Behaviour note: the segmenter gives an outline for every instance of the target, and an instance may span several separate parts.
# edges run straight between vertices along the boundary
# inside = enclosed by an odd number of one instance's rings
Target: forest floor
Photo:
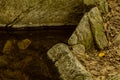
[[[104,50],[103,51],[99,51],[95,50],[91,52],[88,52],[88,58],[86,58],[85,64],[84,64],[86,68],[93,76],[94,80],[106,80],[109,76],[109,78],[115,75],[120,74],[120,1],[114,0],[108,0],[109,6],[109,8],[110,12],[106,15],[105,19],[107,19],[106,23],[104,23],[104,30],[106,34],[107,38],[109,42],[109,46]]]

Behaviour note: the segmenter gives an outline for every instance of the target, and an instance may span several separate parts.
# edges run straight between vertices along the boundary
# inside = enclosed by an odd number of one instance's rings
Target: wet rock
[[[69,48],[66,44],[60,43],[59,43],[55,45],[49,50],[48,51],[47,53],[50,59],[52,59],[52,60],[55,64],[55,65],[58,69],[59,74],[60,72],[60,77],[64,80],[93,80],[91,74],[87,71],[86,70],[84,66],[79,62],[75,56],[73,56],[73,55]]]
[[[28,48],[31,43],[31,40],[27,39],[25,39],[17,43],[19,49],[23,49],[23,50],[27,48]]]
[[[75,45],[71,46],[71,51],[75,54],[81,54],[81,55],[85,53],[85,49],[84,45],[80,44]]]
[[[13,41],[11,40],[7,40],[5,44],[2,52],[5,54],[7,54],[11,53],[14,48],[14,39]]]
[[[81,44],[85,46],[86,49],[92,48],[91,47],[93,44],[93,38],[92,33],[90,27],[89,20],[87,12],[83,17],[80,22],[71,36],[68,41],[68,44],[71,45]]]
[[[100,13],[99,9],[96,7],[92,9],[91,10],[88,14],[89,20],[90,20],[91,28],[93,35],[95,41],[97,46],[99,49],[103,49],[108,46],[108,42],[103,29],[103,20]]]
[[[0,67],[3,67],[7,65],[8,63],[7,57],[5,56],[0,56]]]
[[[108,80],[120,80],[120,74],[116,74],[118,75],[115,75],[107,79]]]

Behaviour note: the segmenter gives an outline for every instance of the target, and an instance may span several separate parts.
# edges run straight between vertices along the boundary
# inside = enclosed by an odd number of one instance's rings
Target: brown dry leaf
[[[31,40],[27,39],[25,39],[17,43],[19,49],[24,49],[28,48],[31,43]]]
[[[92,61],[88,64],[93,65],[95,65],[96,66],[98,62],[96,61]]]
[[[112,76],[117,75],[119,73],[116,71],[114,71],[112,72],[107,75]]]
[[[98,71],[94,70],[92,70],[89,72],[96,76],[100,75]]]
[[[120,56],[120,50],[117,50],[117,55]]]

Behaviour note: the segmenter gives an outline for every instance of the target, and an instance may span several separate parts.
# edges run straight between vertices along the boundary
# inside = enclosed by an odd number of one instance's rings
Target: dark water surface
[[[10,63],[7,68],[9,70],[11,70],[11,68],[10,66],[15,63],[17,59],[19,64],[20,62],[20,61],[25,59],[26,57],[29,58],[28,56],[32,57],[32,61],[29,63],[27,63],[28,65],[21,69],[21,68],[16,69],[13,67],[12,66],[12,70],[18,70],[25,74],[27,76],[29,76],[29,80],[60,80],[59,77],[59,75],[56,68],[54,67],[54,63],[52,63],[51,59],[50,61],[46,53],[51,47],[57,43],[66,43],[67,45],[67,41],[73,32],[76,26],[75,25],[73,26],[51,26],[33,27],[15,28],[0,28],[0,47],[1,55],[5,55],[3,54],[2,54],[2,50],[7,40],[11,40],[14,39],[19,41],[27,38],[27,39],[31,40],[32,43],[31,44],[28,48],[28,49],[22,51],[18,50],[15,51],[14,55],[11,56],[15,57],[12,62],[8,62]],[[0,71],[2,72],[6,71],[5,70],[1,68]],[[4,76],[7,76],[5,75],[4,74],[2,79],[4,80]],[[9,55],[6,56],[9,57]],[[16,79],[11,79],[14,80]],[[19,80],[21,80],[20,78]]]

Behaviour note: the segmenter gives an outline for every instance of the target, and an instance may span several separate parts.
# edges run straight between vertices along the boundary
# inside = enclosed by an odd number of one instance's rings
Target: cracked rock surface
[[[58,69],[59,74],[60,72],[60,77],[64,80],[93,80],[91,74],[88,72],[87,72],[85,68],[77,59],[72,53],[67,45],[62,43],[59,43],[55,45],[49,50],[48,51],[47,53],[50,58],[51,59],[52,59],[55,65]]]
[[[47,24],[49,25],[72,24],[76,24],[78,23],[80,19],[82,14],[83,14],[83,8],[84,10],[82,0],[63,0],[65,1],[61,0],[58,1],[54,0],[30,0],[32,1],[26,0],[10,0],[4,1],[6,0],[1,0],[0,3],[0,24],[6,25],[4,24],[11,25],[33,25],[31,24],[38,26]]]

